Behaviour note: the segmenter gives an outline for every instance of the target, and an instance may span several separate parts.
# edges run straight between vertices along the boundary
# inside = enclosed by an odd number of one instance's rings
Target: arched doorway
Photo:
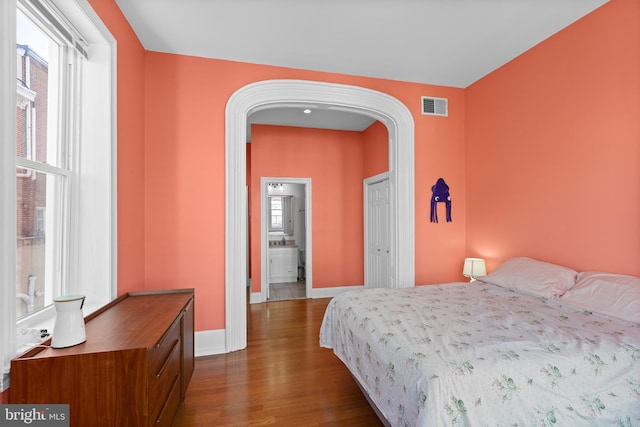
[[[396,99],[384,93],[361,87],[323,82],[296,80],[268,80],[250,84],[241,88],[230,97],[226,107],[225,122],[225,332],[225,351],[230,352],[246,348],[247,341],[246,332],[247,232],[246,145],[246,128],[247,116],[259,110],[285,106],[309,106],[353,112],[366,115],[380,121],[387,127],[389,136],[389,178],[391,187],[392,243],[392,267],[394,280],[393,287],[413,287],[415,279],[414,244],[415,239],[414,174],[414,120],[406,106]]]

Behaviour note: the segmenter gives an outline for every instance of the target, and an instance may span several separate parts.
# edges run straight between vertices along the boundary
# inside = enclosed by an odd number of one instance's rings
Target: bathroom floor
[[[269,293],[269,301],[273,301],[297,299],[302,299],[306,298],[306,282],[303,280],[295,282],[281,283],[270,284]]]

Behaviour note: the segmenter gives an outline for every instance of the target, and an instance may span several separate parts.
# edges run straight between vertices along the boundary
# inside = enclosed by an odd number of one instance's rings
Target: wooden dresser
[[[181,289],[171,291],[131,292],[118,298],[96,312],[85,318],[87,341],[74,347],[59,349],[49,348],[50,340],[33,348],[12,360],[9,402],[17,404],[70,404],[70,426],[170,426],[184,395],[194,368],[194,289]]]

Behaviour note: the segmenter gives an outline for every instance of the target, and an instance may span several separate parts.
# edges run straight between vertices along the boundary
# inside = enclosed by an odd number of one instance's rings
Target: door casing
[[[301,178],[261,177],[260,183],[261,221],[261,240],[260,244],[261,274],[261,301],[267,301],[268,297],[269,282],[268,251],[269,247],[268,226],[268,183],[275,181],[287,184],[300,184],[304,185],[305,199],[305,228],[306,284],[305,288],[306,296],[310,298],[312,291],[313,274],[312,261],[312,239],[311,226],[312,222],[311,195],[311,178]]]

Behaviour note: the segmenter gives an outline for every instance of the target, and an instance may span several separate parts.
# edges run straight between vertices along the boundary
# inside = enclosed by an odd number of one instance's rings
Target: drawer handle
[[[170,334],[172,329],[177,326],[178,322],[174,321],[173,323],[164,334],[160,339],[154,346],[156,349],[160,347],[164,342]]]
[[[164,362],[162,366],[158,372],[156,376],[156,378],[160,378],[165,370],[170,361],[171,357],[175,351],[180,341],[180,339],[176,340],[169,355]]]
[[[170,391],[157,418],[156,419],[155,424],[160,424],[164,415],[166,409],[169,402],[169,400],[175,389],[180,379],[180,375],[177,375],[174,381]]]

